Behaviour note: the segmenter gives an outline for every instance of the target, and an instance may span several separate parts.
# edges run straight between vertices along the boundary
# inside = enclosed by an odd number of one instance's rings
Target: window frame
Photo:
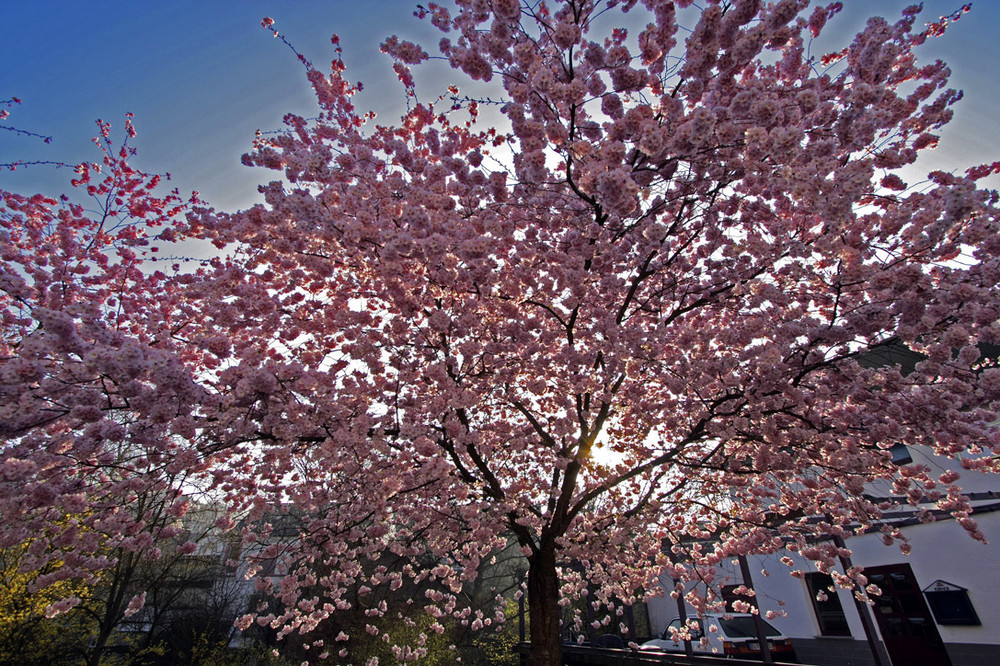
[[[821,636],[840,637],[852,637],[848,620],[832,577],[828,574],[820,572],[810,572],[805,574],[804,581],[816,622]],[[825,592],[829,598],[825,601],[818,601],[816,595],[821,591]],[[831,626],[831,619],[835,623],[842,626]]]

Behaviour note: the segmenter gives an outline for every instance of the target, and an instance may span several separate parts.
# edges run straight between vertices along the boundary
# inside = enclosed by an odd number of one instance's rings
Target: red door
[[[909,564],[898,564],[864,569],[869,582],[878,586],[882,592],[881,597],[875,597],[874,613],[886,648],[894,666],[952,666],[932,616]]]

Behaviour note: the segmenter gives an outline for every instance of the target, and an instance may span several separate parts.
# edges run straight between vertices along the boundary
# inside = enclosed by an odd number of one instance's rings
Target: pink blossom
[[[122,615],[127,618],[133,616],[141,610],[145,604],[146,600],[146,592],[144,591],[132,597]]]
[[[177,553],[181,555],[189,555],[193,553],[197,550],[197,543],[191,541],[187,541],[177,548]]]
[[[519,0],[495,0],[492,4],[493,10],[498,18],[510,21],[516,21],[520,15],[521,9]]]

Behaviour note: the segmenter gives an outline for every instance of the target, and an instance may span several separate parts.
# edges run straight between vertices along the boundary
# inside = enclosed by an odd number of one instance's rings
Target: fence
[[[563,666],[647,666],[651,665],[668,666],[761,666],[761,661],[708,656],[694,656],[690,657],[680,654],[672,654],[654,651],[636,651],[586,646],[563,645]],[[517,651],[521,655],[523,664],[530,651],[530,644],[522,643],[517,646]],[[774,662],[779,666],[785,662]]]

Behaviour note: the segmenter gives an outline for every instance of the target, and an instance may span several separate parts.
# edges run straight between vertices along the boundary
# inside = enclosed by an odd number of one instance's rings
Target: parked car
[[[762,655],[753,616],[749,614],[707,614],[702,618],[688,619],[692,648],[695,654],[708,654],[736,658],[761,659]],[[639,649],[679,653],[684,653],[684,641],[678,635],[685,625],[679,618],[674,618],[657,638],[645,643]],[[795,662],[796,656],[790,640],[763,619],[764,631],[773,660],[780,662]],[[700,641],[704,637],[708,637],[707,646]]]

